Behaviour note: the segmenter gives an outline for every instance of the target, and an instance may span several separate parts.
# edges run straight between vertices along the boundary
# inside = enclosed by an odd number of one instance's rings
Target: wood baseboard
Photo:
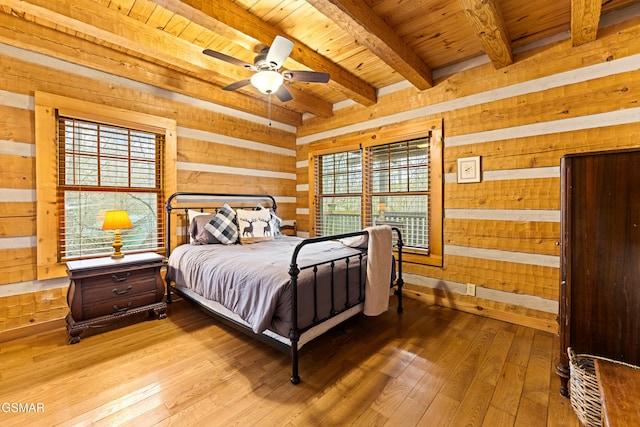
[[[405,296],[425,302],[429,304],[433,304],[499,320],[525,326],[544,331],[554,333],[558,333],[558,327],[557,322],[543,319],[536,319],[519,314],[506,312],[489,308],[484,308],[480,305],[446,298],[425,292],[425,290],[420,291],[417,287],[410,286],[403,289],[403,293]],[[29,336],[59,328],[66,328],[66,323],[64,318],[59,318],[40,323],[3,331],[0,331],[0,343],[9,341]],[[178,300],[177,296],[173,296],[174,300]]]
[[[28,325],[8,330],[0,331],[0,343],[2,343],[25,337],[30,336],[60,328],[64,329],[66,326],[65,318],[59,318],[35,324]]]
[[[447,292],[436,295],[430,288],[424,289],[418,286],[406,285],[403,289],[403,295],[427,303],[449,308],[477,315],[511,323],[528,327],[539,330],[556,334],[558,333],[558,325],[556,319],[536,318],[517,313],[504,311],[483,305],[483,301],[477,298],[472,302],[459,299],[449,296]]]

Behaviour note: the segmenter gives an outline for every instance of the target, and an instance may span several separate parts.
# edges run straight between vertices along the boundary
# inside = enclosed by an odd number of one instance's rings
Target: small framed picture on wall
[[[481,171],[480,156],[474,156],[476,157],[457,158],[457,183],[477,183],[481,181]]]

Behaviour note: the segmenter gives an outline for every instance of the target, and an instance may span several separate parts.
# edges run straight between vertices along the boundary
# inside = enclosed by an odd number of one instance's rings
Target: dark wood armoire
[[[569,375],[568,346],[577,352],[600,356],[640,365],[640,149],[569,155],[561,159],[561,270],[559,319],[560,341],[560,361],[557,370],[562,379],[560,392],[566,396]]]

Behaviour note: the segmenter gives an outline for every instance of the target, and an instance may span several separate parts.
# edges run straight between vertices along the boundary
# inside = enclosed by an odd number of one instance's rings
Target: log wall
[[[308,186],[307,159],[310,147],[365,138],[370,132],[385,133],[401,122],[422,119],[444,119],[444,215],[443,226],[444,264],[442,268],[415,264],[406,264],[408,288],[414,296],[443,305],[556,332],[559,289],[560,193],[560,159],[564,154],[640,146],[640,20],[636,19],[625,24],[598,30],[598,40],[573,48],[569,39],[517,54],[513,65],[496,70],[492,64],[470,65],[468,70],[440,78],[433,88],[420,92],[412,88],[391,89],[372,107],[353,105],[336,111],[332,118],[311,118],[298,129],[297,152],[298,230],[308,231]],[[458,184],[456,178],[456,159],[469,156],[482,156],[482,183]],[[476,285],[476,296],[466,296],[468,283]]]
[[[273,194],[278,202],[279,216],[284,219],[294,219],[296,206],[295,127],[274,121],[270,127],[267,119],[238,112],[195,98],[60,60],[23,48],[0,43],[0,189],[0,332],[62,318],[66,315],[66,278],[47,281],[36,280],[36,190],[34,92],[40,91],[176,120],[178,128],[177,161],[177,191],[255,192]]]

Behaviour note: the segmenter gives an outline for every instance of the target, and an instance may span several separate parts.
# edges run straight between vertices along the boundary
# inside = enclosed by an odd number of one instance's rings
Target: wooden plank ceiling
[[[148,73],[133,73],[134,66],[104,66],[51,44],[37,46],[32,42],[0,36],[0,42],[16,45],[122,76],[261,116],[271,113],[273,119],[296,126],[301,125],[303,113],[330,117],[335,103],[349,100],[367,106],[377,103],[377,90],[405,80],[419,90],[426,90],[435,84],[432,71],[484,55],[498,68],[507,67],[514,61],[514,49],[560,34],[570,34],[574,46],[596,39],[601,15],[633,5],[640,0],[536,0],[234,0],[0,0],[0,10],[19,22],[18,32],[34,32],[36,27],[59,33],[61,38],[70,36],[124,53],[138,64],[147,63],[163,67],[172,78],[163,80]],[[270,110],[267,98],[250,85],[233,92],[223,91],[221,87],[251,76],[253,72],[203,54],[203,49],[208,48],[250,63],[262,48],[270,45],[277,34],[294,41],[294,48],[282,69],[329,72],[331,78],[328,84],[293,82],[287,83],[294,100],[284,103],[273,97]]]

